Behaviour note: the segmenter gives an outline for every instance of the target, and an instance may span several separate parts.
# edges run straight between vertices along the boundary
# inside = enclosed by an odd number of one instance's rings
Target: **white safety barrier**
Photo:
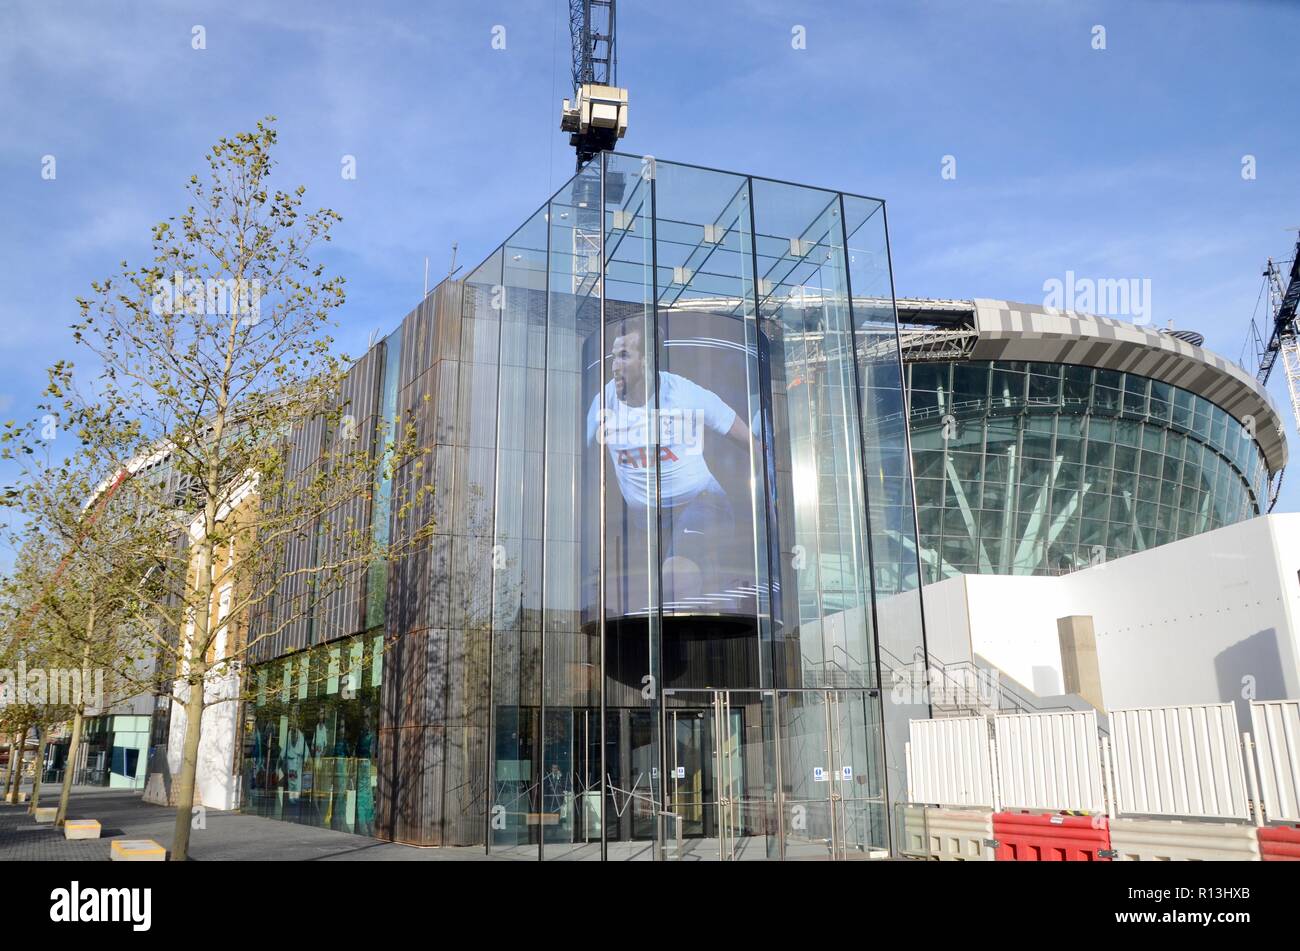
[[[994,718],[998,769],[998,799],[1001,808],[1015,808],[1082,811],[1100,813],[1105,811],[1099,741],[1095,710],[1072,712],[999,715]]]
[[[1249,819],[1249,807],[1234,704],[1229,703],[1172,706],[1110,711],[1117,807],[1119,813],[1207,818]]]
[[[1118,818],[1109,823],[1110,842],[1116,861],[1260,861],[1260,849],[1255,827],[1249,824],[1197,821]]]
[[[988,810],[966,810],[927,808],[926,813],[926,822],[929,841],[928,853],[942,861],[994,861],[995,851],[991,844],[993,839],[992,812]]]
[[[917,805],[903,805],[902,810],[902,827],[903,853],[909,857],[920,858],[928,857],[928,840],[925,821],[926,807]]]
[[[1259,766],[1261,791],[1268,820],[1295,822],[1300,821],[1300,700],[1251,702],[1253,735]]]
[[[944,861],[993,861],[995,852],[992,846],[992,811],[985,809],[952,809],[911,806],[905,809],[904,822],[905,853],[912,857]]]
[[[911,721],[907,756],[909,801],[913,803],[958,806],[981,806],[991,808],[995,806],[993,772],[987,722],[984,716]]]

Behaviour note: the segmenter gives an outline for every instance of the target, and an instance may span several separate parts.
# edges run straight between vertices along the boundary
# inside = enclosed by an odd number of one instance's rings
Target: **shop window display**
[[[256,815],[364,835],[374,834],[378,706],[382,669],[382,639],[368,635],[318,647],[256,668],[250,680],[252,694],[245,701],[242,811]]]

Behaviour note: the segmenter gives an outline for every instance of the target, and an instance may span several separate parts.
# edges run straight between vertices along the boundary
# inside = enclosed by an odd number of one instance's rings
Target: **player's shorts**
[[[703,570],[714,565],[720,548],[729,546],[735,529],[735,517],[730,501],[716,480],[712,480],[706,487],[683,504],[661,509],[661,556],[664,560],[676,556],[688,558]]]

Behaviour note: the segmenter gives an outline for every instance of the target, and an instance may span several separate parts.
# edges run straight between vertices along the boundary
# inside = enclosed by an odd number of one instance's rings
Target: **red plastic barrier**
[[[995,857],[996,861],[1111,861],[1098,853],[1110,849],[1109,827],[1106,817],[1052,815],[1000,812],[993,815],[993,835],[998,844]]]
[[[1257,829],[1262,861],[1300,861],[1300,827],[1285,826],[1261,827]]]

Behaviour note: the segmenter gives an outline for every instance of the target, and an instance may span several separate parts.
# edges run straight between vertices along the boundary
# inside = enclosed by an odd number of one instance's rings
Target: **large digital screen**
[[[659,311],[656,379],[646,354],[655,333],[639,314],[606,322],[603,344],[598,331],[584,345],[585,477],[599,479],[599,466],[605,467],[605,602],[607,618],[643,615],[650,611],[656,580],[665,615],[753,615],[756,605],[754,491],[762,492],[761,417],[749,389],[761,361],[746,342],[744,320],[725,313]],[[584,562],[588,579],[598,577],[600,532],[584,532]],[[595,585],[588,584],[588,607],[594,610]]]

